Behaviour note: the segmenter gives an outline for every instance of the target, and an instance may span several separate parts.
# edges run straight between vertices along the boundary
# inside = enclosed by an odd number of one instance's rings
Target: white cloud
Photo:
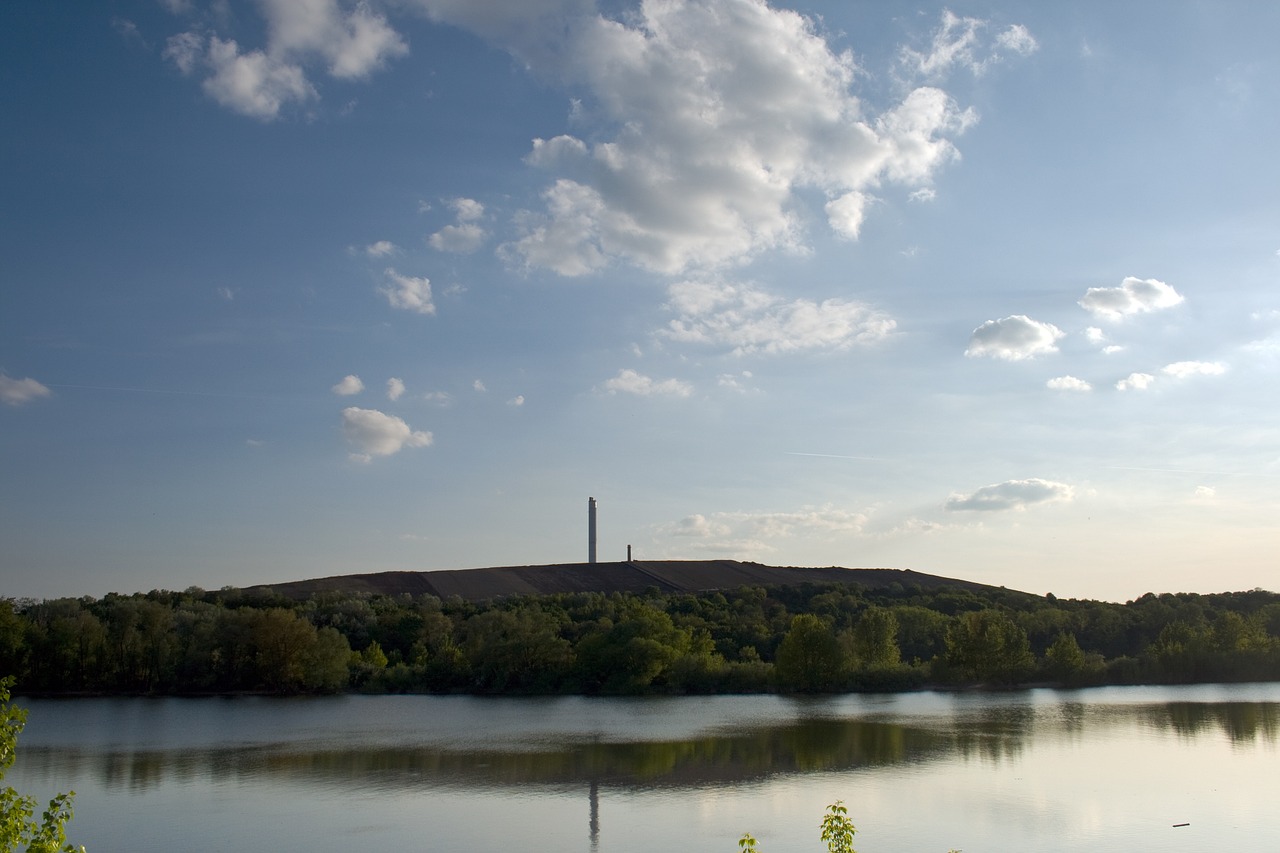
[[[1199,375],[1210,376],[1221,375],[1226,372],[1227,366],[1220,362],[1183,361],[1169,364],[1162,368],[1161,372],[1166,375],[1181,379]]]
[[[1197,499],[1204,501],[1210,501],[1216,498],[1216,489],[1213,487],[1201,485],[1196,487],[1194,494]]]
[[[588,127],[590,142],[568,135],[534,142],[527,162],[555,173],[541,209],[518,215],[519,238],[502,249],[508,260],[570,276],[589,273],[617,260],[667,274],[736,264],[769,249],[798,249],[802,244],[799,190],[815,190],[832,200],[826,214],[839,235],[854,238],[862,224],[868,191],[886,181],[920,185],[956,154],[949,137],[963,132],[975,119],[938,88],[920,88],[880,116],[869,115],[851,89],[858,70],[851,53],[835,53],[811,20],[791,10],[771,8],[761,0],[649,2],[620,22],[586,14],[561,25],[563,50],[529,50],[529,40],[502,31],[508,47],[586,93],[577,120]],[[471,20],[449,2],[441,17]],[[491,19],[469,26],[488,33],[498,30]]]
[[[905,46],[900,50],[899,61],[911,76],[936,80],[942,78],[955,67],[964,68],[976,75],[984,74],[991,66],[1003,61],[1002,50],[1026,57],[1038,50],[1039,44],[1026,27],[1019,24],[1011,25],[994,36],[994,46],[990,45],[984,34],[990,23],[981,19],[958,16],[944,9],[941,23],[934,32],[928,50],[919,51]]]
[[[476,222],[484,217],[484,206],[476,200],[460,197],[451,200],[448,204],[455,212],[456,224],[446,226],[428,237],[428,243],[437,250],[458,253],[469,253],[479,249],[489,234]]]
[[[336,0],[259,0],[268,23],[269,50],[272,54],[303,57],[318,56],[328,63],[328,74],[343,79],[363,78],[384,66],[387,60],[406,55],[409,49],[403,38],[389,26],[385,17],[375,13],[366,2],[355,3],[350,12],[343,12]]]
[[[225,286],[221,286],[216,289],[217,294],[227,302],[234,301],[235,296],[235,292],[232,288]]]
[[[483,393],[487,391],[487,389],[483,381],[479,379],[475,379],[473,383],[473,389],[479,393]]]
[[[36,380],[31,378],[13,379],[0,371],[0,402],[13,406],[19,406],[36,399],[49,396],[53,393],[49,388]]]
[[[1094,345],[1103,345],[1106,341],[1106,336],[1102,329],[1095,327],[1089,327],[1084,330],[1084,335],[1087,341]]]
[[[429,446],[434,441],[430,432],[414,431],[401,419],[376,410],[348,407],[342,411],[342,426],[345,438],[359,450],[352,457],[365,463],[375,456],[389,456],[405,448]]]
[[[706,538],[714,536],[727,536],[731,529],[725,524],[714,524],[702,514],[695,514],[682,519],[670,529],[671,535],[689,537]]]
[[[996,36],[996,42],[999,47],[1009,50],[1021,56],[1027,56],[1039,49],[1039,44],[1024,25],[1016,24],[1010,26]]]
[[[613,395],[620,392],[640,396],[664,396],[689,397],[693,392],[693,386],[675,378],[657,381],[632,369],[623,369],[614,377],[606,381],[601,388]]]
[[[453,405],[453,397],[448,392],[440,391],[429,392],[423,395],[423,399],[428,402],[443,408],[447,408]]]
[[[1150,374],[1136,372],[1123,379],[1118,381],[1115,386],[1117,390],[1121,391],[1138,390],[1145,390],[1151,386],[1155,381],[1155,377]]]
[[[974,330],[964,355],[971,357],[988,356],[1005,360],[1016,361],[1034,357],[1038,355],[1057,352],[1056,342],[1065,336],[1064,332],[1052,324],[1036,321],[1024,315],[1014,315],[997,320],[989,320]]]
[[[869,519],[866,513],[826,505],[819,507],[804,507],[796,511],[759,511],[717,512],[710,515],[694,514],[662,529],[664,533],[675,536],[726,540],[717,547],[739,547],[745,542],[752,542],[752,550],[771,550],[766,540],[839,533],[862,533]]]
[[[384,257],[393,254],[398,250],[395,244],[390,241],[385,240],[381,240],[368,245],[364,249],[365,254],[370,257]]]
[[[820,303],[801,299],[787,301],[750,284],[734,284],[718,281],[685,281],[669,286],[667,309],[678,315],[659,334],[671,340],[729,348],[735,354],[780,354],[811,350],[846,350],[858,345],[872,345],[885,340],[897,325],[891,317],[862,303],[831,298]]]
[[[242,53],[236,41],[189,32],[171,36],[162,55],[173,62],[185,76],[199,69],[209,72],[201,85],[207,94],[225,107],[244,115],[265,120],[274,120],[285,105],[295,102],[305,102],[318,96],[299,65],[257,50]]]
[[[1092,390],[1092,385],[1086,381],[1070,375],[1049,379],[1046,386],[1050,389],[1055,390],[1087,392]]]
[[[922,187],[911,192],[908,197],[911,202],[929,202],[935,200],[937,194],[935,189],[931,187]]]
[[[1105,355],[1112,355],[1124,351],[1125,347],[1118,345],[1109,345],[1102,348],[1101,352]]]
[[[465,223],[458,225],[448,225],[433,233],[428,238],[428,243],[437,250],[458,253],[469,253],[474,251],[482,245],[487,236],[487,232],[479,226],[473,223]]]
[[[840,236],[849,239],[856,239],[859,235],[869,198],[866,194],[858,191],[851,191],[827,203],[825,207],[830,227]]]
[[[981,487],[969,495],[953,494],[945,503],[945,509],[952,511],[988,511],[1023,510],[1032,505],[1043,503],[1072,501],[1074,494],[1073,488],[1067,484],[1034,478],[1022,480],[1013,480]]]
[[[741,393],[747,393],[753,375],[751,371],[743,371],[738,374],[720,374],[717,378],[717,386]]]
[[[318,92],[308,78],[305,67],[319,60],[330,76],[341,79],[360,79],[383,67],[388,60],[408,54],[408,43],[366,2],[358,2],[347,12],[334,0],[260,0],[258,5],[267,21],[267,46],[263,49],[242,50],[236,41],[211,34],[190,31],[171,36],[163,53],[185,75],[201,70],[207,73],[202,85],[207,94],[226,107],[241,114],[265,120],[275,119],[286,105],[317,99]]]
[[[356,375],[347,375],[338,383],[331,387],[331,391],[335,394],[341,396],[351,396],[362,392],[365,386],[360,378]]]
[[[387,268],[384,272],[390,281],[379,289],[393,307],[426,315],[433,315],[437,312],[432,300],[432,293],[429,278],[404,276],[392,268]]]
[[[1096,316],[1112,320],[1118,320],[1132,314],[1150,312],[1175,306],[1183,302],[1184,298],[1169,285],[1155,279],[1139,279],[1127,276],[1118,287],[1110,288],[1097,287],[1089,288],[1078,304]]]
[[[401,379],[392,377],[387,380],[387,396],[389,400],[394,401],[398,400],[405,393],[405,384]]]
[[[507,401],[507,405],[514,407],[520,407],[524,405],[525,399],[523,395],[517,395]]]
[[[467,222],[481,219],[484,215],[485,209],[483,204],[473,199],[462,197],[458,197],[450,200],[449,205],[455,212],[458,221]]]

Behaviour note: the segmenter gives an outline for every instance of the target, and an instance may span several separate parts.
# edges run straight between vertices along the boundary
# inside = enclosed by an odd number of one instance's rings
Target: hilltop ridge
[[[908,570],[883,568],[803,567],[780,567],[733,560],[684,560],[634,561],[577,563],[424,571],[395,571],[334,576],[249,587],[246,592],[273,592],[293,600],[303,600],[319,592],[431,595],[446,598],[455,595],[472,602],[512,596],[583,592],[643,592],[653,586],[665,592],[687,593],[734,589],[747,585],[776,586],[810,583],[834,583],[884,589],[894,584],[932,589],[946,586],[974,590],[996,589],[989,585]]]

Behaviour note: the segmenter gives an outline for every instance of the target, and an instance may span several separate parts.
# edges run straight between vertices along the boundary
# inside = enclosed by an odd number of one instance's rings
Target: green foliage
[[[790,628],[778,649],[775,670],[779,686],[786,690],[801,692],[820,692],[833,690],[839,685],[845,671],[845,658],[836,637],[828,625],[814,614],[801,614],[793,618]]]
[[[856,853],[852,845],[853,837],[856,833],[855,826],[847,815],[847,810],[842,801],[838,800],[829,806],[820,826],[822,841],[827,844],[828,853]],[[738,843],[740,853],[760,853],[757,840],[749,833],[744,833]],[[952,849],[947,853],[961,853],[961,851]]]
[[[56,795],[37,821],[34,817],[38,805],[33,797],[21,794],[11,787],[4,787],[0,792],[0,853],[11,853],[22,850],[32,853],[84,853],[84,848],[72,845],[66,841],[65,826],[73,817],[71,806],[74,792]],[[26,711],[10,704],[10,691],[13,681],[12,676],[0,680],[0,781],[16,759],[16,748],[18,737],[26,722]]]
[[[855,853],[852,842],[856,831],[854,825],[847,816],[847,808],[838,800],[829,806],[821,824],[821,840],[827,844],[829,853]]]
[[[269,592],[190,590],[35,602],[0,599],[0,672],[12,671],[23,690],[57,693],[94,692],[160,694],[253,691],[292,693],[356,689],[371,692],[575,693],[685,693],[910,689],[931,684],[1015,684],[1038,677],[1071,684],[1210,681],[1280,680],[1280,595],[1260,590],[1215,594],[1148,594],[1124,604],[1034,596],[1009,590],[893,584],[885,588],[808,583],[785,587],[754,586],[704,593],[569,593],[476,602],[450,597],[328,592],[300,602]]]
[[[853,630],[853,646],[854,654],[859,666],[871,669],[891,669],[900,663],[901,655],[897,641],[898,621],[892,610],[877,606],[871,606],[862,613]]]
[[[968,679],[981,682],[1015,683],[1031,671],[1034,662],[1026,632],[1007,615],[997,610],[988,609],[961,613],[954,618],[947,632],[947,664]]]

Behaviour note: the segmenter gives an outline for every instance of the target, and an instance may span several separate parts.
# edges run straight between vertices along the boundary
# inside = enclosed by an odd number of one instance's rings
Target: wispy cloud
[[[754,285],[704,281],[686,281],[669,286],[667,308],[678,316],[658,334],[672,340],[727,348],[737,355],[760,353],[773,355],[812,350],[845,350],[858,345],[871,345],[885,340],[896,327],[896,322],[886,314],[859,302],[833,299],[816,302],[802,299],[788,300],[775,296]]]

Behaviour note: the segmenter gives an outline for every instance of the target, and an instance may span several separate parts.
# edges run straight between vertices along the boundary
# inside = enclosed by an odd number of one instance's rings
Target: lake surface
[[[765,853],[822,850],[817,828],[827,804],[841,798],[858,828],[859,853],[898,851],[1129,851],[1280,850],[1280,684],[841,696],[809,699],[757,696],[620,699],[381,696],[376,697],[22,700],[31,713],[8,784],[46,797],[60,790],[77,790],[71,838],[95,853],[135,851],[356,850],[447,851],[735,851],[742,832],[751,831]]]

